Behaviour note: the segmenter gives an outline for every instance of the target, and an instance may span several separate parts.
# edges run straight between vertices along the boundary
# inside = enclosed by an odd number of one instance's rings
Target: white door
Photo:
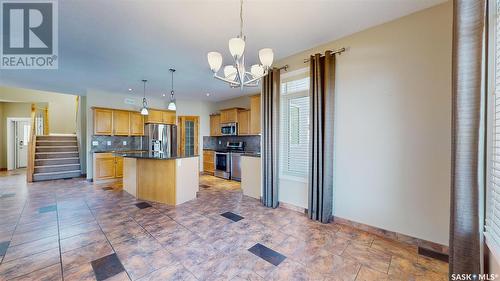
[[[15,153],[16,157],[16,168],[23,168],[27,166],[28,149],[28,145],[30,132],[31,127],[28,121],[15,121],[15,139],[16,149]]]

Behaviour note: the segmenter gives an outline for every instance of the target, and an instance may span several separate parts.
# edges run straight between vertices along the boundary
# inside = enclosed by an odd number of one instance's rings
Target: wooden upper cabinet
[[[145,116],[145,123],[163,123],[163,116],[162,111],[150,109],[149,112],[149,114]]]
[[[149,112],[149,116],[148,114],[145,118],[145,123],[149,123],[168,124],[176,124],[176,112],[174,111],[166,111],[150,109]]]
[[[130,112],[130,135],[135,136],[143,136],[144,134],[144,116],[137,112]]]
[[[113,123],[113,111],[109,109],[103,109],[98,108],[94,109],[94,135],[112,135]]]
[[[220,119],[221,115],[219,114],[215,114],[217,115],[210,115],[210,136],[219,136],[221,135],[220,124]]]
[[[130,135],[130,112],[128,111],[114,110],[113,113],[113,135],[122,136],[126,136]]]
[[[238,122],[238,108],[231,108],[233,109],[229,109],[221,110],[220,119],[220,123],[227,123]]]
[[[242,110],[238,111],[238,135],[249,135],[250,133],[250,110]]]
[[[256,95],[251,97],[250,112],[250,134],[260,134],[261,132],[261,97],[260,95]]]
[[[162,122],[166,124],[176,124],[176,112],[174,111],[163,111],[162,114]]]

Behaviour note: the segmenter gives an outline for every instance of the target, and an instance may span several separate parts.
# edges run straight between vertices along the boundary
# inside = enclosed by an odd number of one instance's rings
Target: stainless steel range
[[[240,181],[241,179],[241,168],[240,163],[241,155],[244,150],[244,142],[226,142],[226,149],[222,151],[215,151],[215,168],[214,175],[218,177]]]

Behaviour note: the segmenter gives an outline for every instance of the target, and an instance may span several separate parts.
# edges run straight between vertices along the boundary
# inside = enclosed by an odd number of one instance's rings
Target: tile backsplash
[[[139,136],[134,136],[130,137],[126,136],[91,136],[91,152],[119,151],[138,150],[142,150],[143,137]]]
[[[245,151],[250,152],[260,152],[260,146],[261,138],[260,134],[255,136],[216,136],[218,137],[210,136],[203,136],[203,149],[224,150],[227,142],[237,142],[241,141],[245,143]]]

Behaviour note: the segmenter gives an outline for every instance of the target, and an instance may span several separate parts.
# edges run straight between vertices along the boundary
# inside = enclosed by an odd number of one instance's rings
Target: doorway
[[[7,118],[7,169],[12,170],[27,167],[28,155],[28,151],[31,128],[31,118]]]

